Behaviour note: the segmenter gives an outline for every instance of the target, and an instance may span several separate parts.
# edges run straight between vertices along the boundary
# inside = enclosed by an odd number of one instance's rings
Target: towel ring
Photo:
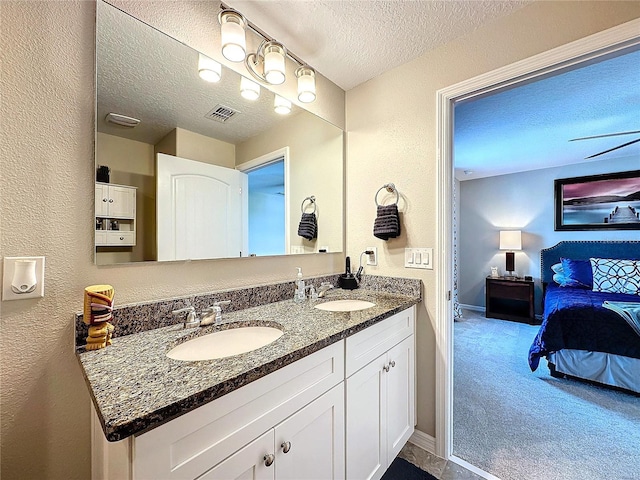
[[[380,206],[377,199],[379,194],[382,190],[385,190],[390,193],[395,193],[396,197],[395,203],[391,205],[397,205],[399,200],[399,193],[397,189],[393,183],[389,183],[384,185],[376,192],[374,199],[376,206]]]
[[[305,202],[309,201],[313,206],[313,212],[310,212],[315,214],[316,212],[317,207],[316,200],[315,196],[309,196],[311,197],[306,197],[302,202],[301,206],[301,210],[304,215],[305,211]]]

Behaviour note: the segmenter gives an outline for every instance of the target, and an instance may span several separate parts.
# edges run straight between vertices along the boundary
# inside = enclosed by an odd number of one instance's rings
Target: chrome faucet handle
[[[230,305],[231,301],[230,300],[226,300],[224,301],[216,301],[211,308],[212,308],[215,313],[215,322],[218,323],[222,321],[222,306]]]
[[[187,313],[186,320],[183,324],[183,328],[196,327],[200,325],[200,319],[197,317],[194,306],[192,306],[172,311],[172,316],[177,316],[183,313]]]
[[[319,288],[318,289],[318,293],[317,293],[319,298],[323,298],[328,290],[329,290],[335,287],[329,282],[322,282]]]

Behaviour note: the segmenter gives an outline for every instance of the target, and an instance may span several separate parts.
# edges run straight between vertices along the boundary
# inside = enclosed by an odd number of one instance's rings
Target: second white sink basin
[[[166,354],[170,358],[183,361],[197,361],[223,358],[248,352],[270,344],[284,334],[279,328],[260,326],[245,326],[219,331],[192,339],[173,348]]]
[[[344,299],[346,300],[339,300],[331,301],[316,305],[315,308],[322,310],[336,312],[345,312],[363,310],[375,306],[375,304],[371,302],[360,300]]]

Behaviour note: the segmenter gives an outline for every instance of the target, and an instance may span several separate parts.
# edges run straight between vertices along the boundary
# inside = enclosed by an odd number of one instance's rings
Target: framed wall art
[[[629,171],[607,174],[559,179],[554,180],[555,204],[555,230],[640,230],[640,170]]]

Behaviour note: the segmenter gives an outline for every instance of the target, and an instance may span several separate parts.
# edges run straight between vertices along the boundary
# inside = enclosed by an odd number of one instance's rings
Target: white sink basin
[[[375,304],[371,302],[360,300],[356,300],[347,299],[343,300],[337,300],[324,303],[316,305],[315,308],[322,310],[336,312],[346,312],[362,310],[375,306]]]
[[[189,361],[209,360],[223,358],[248,352],[262,347],[271,343],[284,334],[279,328],[260,326],[246,326],[219,331],[190,340],[175,347],[167,353],[168,357],[176,360]]]

